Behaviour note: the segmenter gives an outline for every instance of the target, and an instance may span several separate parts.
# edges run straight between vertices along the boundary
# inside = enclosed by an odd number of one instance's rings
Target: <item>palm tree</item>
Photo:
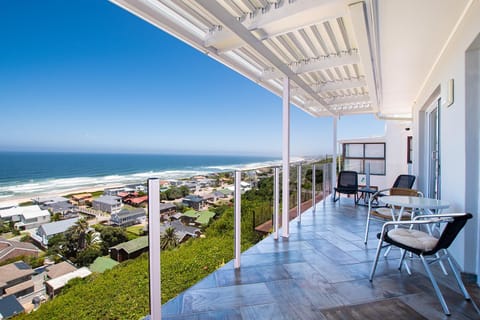
[[[166,228],[164,233],[161,237],[161,249],[164,250],[173,248],[177,246],[179,242],[179,241],[178,237],[174,228],[170,227],[169,227],[167,228]]]
[[[71,228],[72,236],[72,240],[76,240],[77,244],[77,249],[80,251],[85,249],[87,245],[86,240],[86,235],[88,231],[89,227],[88,222],[84,219],[79,219]]]

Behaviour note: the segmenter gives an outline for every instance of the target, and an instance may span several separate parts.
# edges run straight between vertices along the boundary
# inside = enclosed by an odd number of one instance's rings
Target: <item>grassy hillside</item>
[[[137,259],[123,263],[100,275],[95,274],[83,280],[78,279],[72,280],[60,295],[40,307],[37,311],[27,315],[21,315],[15,319],[118,319],[133,319],[137,320],[148,314],[149,297],[148,255],[143,255]],[[219,217],[205,232],[206,238],[192,239],[174,250],[162,252],[162,303],[166,302],[194,284],[212,272],[225,262],[233,259],[233,211],[231,207],[218,208]],[[253,231],[252,219],[253,213],[249,210],[244,210],[242,214],[242,249],[244,250],[259,240],[259,236]]]

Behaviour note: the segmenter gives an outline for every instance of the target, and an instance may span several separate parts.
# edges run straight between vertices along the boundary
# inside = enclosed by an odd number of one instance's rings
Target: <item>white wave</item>
[[[54,193],[57,194],[65,194],[73,192],[80,189],[84,190],[90,188],[102,188],[113,185],[123,185],[139,183],[145,183],[148,178],[158,178],[163,180],[172,179],[181,179],[199,175],[206,175],[213,172],[256,169],[261,167],[276,166],[281,164],[281,160],[273,160],[269,161],[244,164],[237,164],[201,167],[189,169],[179,170],[149,171],[124,175],[112,175],[96,177],[79,177],[67,178],[49,179],[19,183],[19,182],[8,184],[4,183],[0,184],[0,198],[3,199],[25,197],[35,197]],[[301,158],[296,158],[291,161],[297,161],[302,160]]]

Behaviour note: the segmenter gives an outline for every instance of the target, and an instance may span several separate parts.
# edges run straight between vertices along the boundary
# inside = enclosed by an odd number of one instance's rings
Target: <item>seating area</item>
[[[401,257],[399,249],[392,249],[388,256],[379,258],[373,283],[369,281],[377,246],[376,234],[380,232],[382,224],[372,224],[368,244],[364,244],[364,230],[367,207],[355,206],[354,199],[345,197],[340,205],[329,200],[317,204],[315,212],[310,210],[302,215],[301,223],[296,219],[290,222],[290,238],[275,240],[270,236],[242,254],[241,269],[235,270],[231,261],[172,300],[162,306],[162,319],[201,319],[205,318],[226,319],[340,319],[443,319],[445,315],[420,261],[407,259],[413,275],[397,269]],[[431,267],[451,313],[450,319],[478,319],[480,315],[473,304],[466,302],[452,275],[445,276],[437,264]],[[465,278],[465,283],[468,291],[474,301],[479,302],[480,291],[472,279]]]

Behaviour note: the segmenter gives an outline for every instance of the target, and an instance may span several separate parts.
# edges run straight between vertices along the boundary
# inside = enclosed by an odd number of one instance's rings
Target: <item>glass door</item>
[[[437,99],[432,106],[432,109],[427,113],[428,143],[428,147],[430,159],[428,165],[429,168],[428,173],[428,188],[427,197],[433,198],[440,199],[440,178],[441,174],[440,159],[440,99]]]

